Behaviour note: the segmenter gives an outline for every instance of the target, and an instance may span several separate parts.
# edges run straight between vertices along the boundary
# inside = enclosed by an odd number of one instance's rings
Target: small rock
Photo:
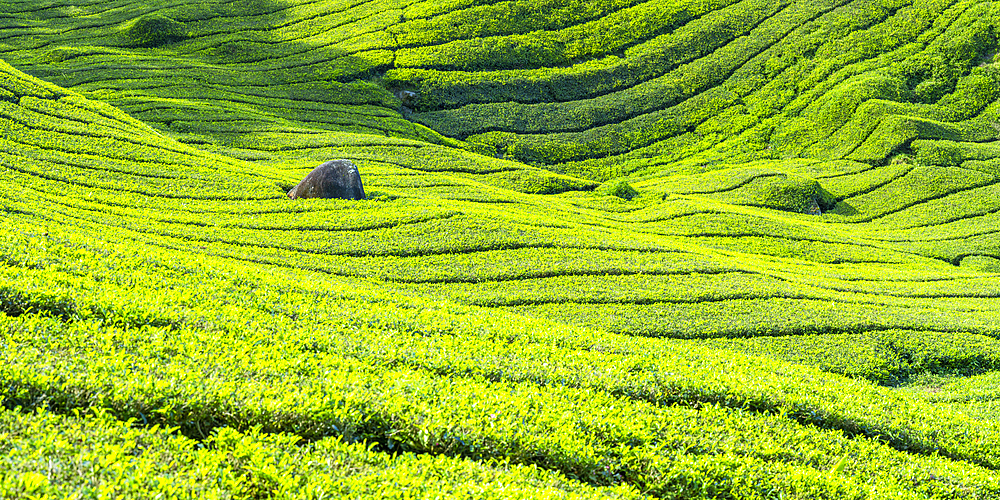
[[[315,168],[297,185],[288,192],[289,198],[335,198],[357,200],[366,198],[362,184],[361,178],[357,168],[351,161],[344,159],[328,161]]]
[[[811,201],[811,204],[806,213],[810,215],[814,215],[819,216],[823,213],[817,199],[813,198]]]
[[[418,92],[407,90],[402,90],[397,93],[397,97],[402,101],[404,105],[411,107],[419,96]]]

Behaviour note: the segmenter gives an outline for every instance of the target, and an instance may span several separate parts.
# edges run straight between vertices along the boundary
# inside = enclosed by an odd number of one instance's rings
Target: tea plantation
[[[1000,59],[1000,2],[966,0],[9,0],[0,14],[0,499],[524,498],[829,499],[1000,499]],[[365,182],[366,200],[288,199],[286,192],[323,160],[352,159]]]

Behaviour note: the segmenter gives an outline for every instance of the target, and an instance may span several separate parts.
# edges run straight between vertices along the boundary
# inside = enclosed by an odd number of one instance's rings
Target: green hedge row
[[[997,329],[991,317],[997,315],[993,298],[976,300],[971,298],[892,299],[890,304],[869,302],[872,297],[863,297],[866,302],[843,302],[821,299],[776,297],[769,299],[736,299],[712,303],[596,304],[560,303],[514,306],[504,309],[511,312],[628,335],[655,338],[731,338],[865,332],[863,331],[888,329],[958,331],[997,335]]]
[[[292,355],[298,349],[303,349],[302,353],[309,356],[311,360],[310,364],[319,363],[327,369],[333,368],[329,363],[334,360],[330,356],[333,352],[329,350],[340,342],[332,338],[316,337],[315,330],[311,330],[311,334],[299,337],[286,346],[292,350],[282,351],[286,353],[278,356],[274,352],[275,349],[281,349],[279,345],[274,344],[274,341],[261,343],[261,338],[257,336],[252,336],[246,339],[246,347],[239,347],[244,342],[235,338],[232,340],[225,340],[229,337],[220,338],[215,334],[216,340],[211,344],[207,344],[201,341],[196,341],[197,336],[191,338],[192,343],[187,343],[183,339],[195,332],[185,333],[183,330],[170,332],[166,331],[158,332],[147,329],[130,333],[127,331],[99,329],[94,331],[92,328],[83,328],[80,332],[79,337],[67,330],[57,328],[56,331],[52,329],[54,325],[43,320],[40,322],[27,318],[18,323],[23,326],[14,326],[14,330],[8,329],[8,335],[14,335],[8,338],[10,342],[14,342],[22,348],[27,348],[27,352],[34,352],[34,348],[39,348],[45,345],[52,347],[60,346],[59,349],[63,353],[74,352],[73,356],[83,355],[88,351],[98,356],[95,358],[91,355],[85,355],[92,360],[87,362],[91,369],[88,376],[105,376],[99,374],[106,374],[114,376],[118,369],[114,366],[132,366],[130,367],[126,376],[141,381],[146,388],[138,393],[132,393],[128,399],[123,392],[121,400],[117,396],[109,395],[114,399],[108,400],[113,407],[121,404],[132,405],[133,410],[127,411],[134,411],[138,410],[139,414],[135,418],[160,419],[166,419],[165,423],[175,420],[178,425],[182,425],[189,432],[199,432],[194,429],[201,425],[217,425],[224,422],[217,420],[221,416],[208,414],[198,413],[208,410],[209,406],[201,406],[208,403],[206,396],[211,397],[212,390],[208,388],[224,381],[218,377],[222,373],[216,372],[218,376],[203,381],[199,386],[198,399],[192,401],[181,406],[173,406],[163,407],[157,412],[155,407],[143,408],[143,401],[150,397],[149,402],[157,401],[156,393],[161,390],[175,391],[183,388],[186,383],[181,383],[181,380],[188,380],[187,375],[183,378],[177,378],[182,373],[188,373],[195,365],[205,367],[204,362],[205,359],[220,359],[215,352],[216,349],[224,349],[228,352],[233,353],[239,353],[246,352],[246,355],[256,360],[253,365],[244,365],[245,361],[241,361],[243,355],[237,355],[236,363],[233,367],[239,367],[240,373],[246,373],[247,369],[253,370],[249,373],[257,373],[257,376],[265,376],[271,368],[266,368],[268,363],[275,363],[273,369],[285,374],[283,377],[287,377],[293,373],[298,373],[294,378],[303,377],[310,377],[309,372],[302,371],[304,366],[295,364],[294,359],[288,360],[285,356]],[[394,324],[395,321],[403,320],[405,323],[400,324],[395,322],[395,328],[399,328],[405,325],[411,325],[406,328],[414,330],[406,330],[413,332],[411,337],[416,344],[410,344],[408,347],[400,346],[397,355],[405,355],[411,362],[415,362],[424,356],[429,355],[433,356],[435,353],[450,352],[454,353],[447,365],[440,365],[439,362],[435,362],[433,357],[429,358],[425,362],[434,363],[435,370],[447,369],[446,366],[455,366],[451,369],[459,368],[454,363],[460,359],[454,357],[461,352],[478,353],[471,361],[474,363],[481,363],[485,345],[471,346],[468,345],[469,339],[465,338],[456,338],[454,342],[460,342],[465,344],[465,349],[441,351],[438,347],[428,346],[430,350],[420,348],[421,338],[425,338],[426,332],[425,327],[416,326],[420,323],[412,323],[412,320],[407,319],[411,314],[401,310],[395,314],[391,314],[392,308],[380,311],[370,311],[375,314],[371,318],[379,318],[380,324]],[[414,430],[407,433],[391,433],[392,439],[387,442],[384,437],[380,440],[386,446],[393,442],[392,446],[402,446],[418,448],[429,446],[433,449],[449,450],[456,446],[473,446],[472,450],[475,450],[476,441],[473,441],[468,434],[456,434],[463,431],[454,427],[455,420],[449,419],[450,424],[448,434],[439,434],[431,429],[427,429],[427,436],[422,438],[423,434],[423,426],[430,425],[433,420],[427,420],[425,416],[420,428]],[[520,349],[518,359],[522,360],[523,364],[519,364],[515,367],[510,366],[508,361],[503,362],[509,375],[513,377],[516,372],[511,371],[512,369],[523,370],[536,370],[542,365],[535,365],[528,355],[529,351],[522,350],[530,347],[530,344],[526,345],[516,344],[512,346],[508,343],[508,349],[513,348]],[[155,359],[159,360],[156,367],[157,375],[153,378],[148,378],[142,374],[140,366],[135,364],[141,359]],[[274,318],[273,313],[264,315],[256,314],[248,316],[244,313],[240,313],[233,311],[234,314],[239,314],[242,319],[234,323],[230,323],[229,328],[239,328],[245,332],[243,335],[250,332],[241,327],[236,326],[248,320],[252,324],[265,318],[270,317]],[[397,369],[385,374],[396,380],[407,380],[406,384],[411,384],[416,383],[419,379],[424,381],[420,383],[426,383],[430,381],[424,377],[420,377],[417,372],[409,372],[410,375],[401,377],[403,373]],[[364,432],[376,429],[379,424],[370,420],[365,420],[368,422],[367,426],[360,421],[356,427],[346,435],[349,436],[365,437]],[[65,361],[59,361],[54,358],[50,358],[48,362],[40,363],[41,359],[37,359],[33,356],[29,356],[33,358],[35,368],[31,373],[48,373],[48,369],[39,367],[50,366],[54,366],[47,363],[54,363],[71,362],[71,358],[64,358]],[[189,287],[185,294],[187,298],[182,298],[174,302],[182,307],[193,305],[199,302],[197,295],[189,295],[195,290]],[[49,390],[44,393],[48,395],[47,400],[49,405],[54,407],[73,400],[61,400],[60,393]],[[683,419],[689,423],[685,424],[686,428],[691,425],[691,418],[697,418],[700,420],[704,418],[710,418],[711,412],[707,416],[702,412],[691,413],[685,411]],[[307,427],[301,427],[301,424],[295,424],[295,412],[291,414],[284,413],[286,416],[277,421],[288,421],[290,425],[299,425],[300,432],[307,428],[320,429],[312,424],[307,424]],[[714,436],[718,435],[719,431],[727,427],[718,428],[721,422],[710,420],[706,421],[706,425],[714,426],[716,430],[710,434],[710,438],[705,439],[713,442],[717,442]],[[259,304],[270,303],[272,308],[275,304],[272,298],[259,297],[248,302],[245,298],[241,303],[246,304],[256,303]],[[577,370],[572,366],[562,366],[559,370],[563,377],[573,373],[579,374],[584,373]],[[719,478],[724,480],[731,470],[735,466],[739,466],[736,464],[728,464],[720,468],[717,473],[723,475]],[[300,388],[290,392],[284,392],[285,398],[303,396],[301,382],[296,384]],[[587,433],[578,426],[576,431],[570,431],[570,434],[560,433],[561,439],[564,443],[568,439],[573,439],[572,436],[582,432]],[[534,411],[537,415],[538,408],[546,408],[546,412],[552,411],[559,412],[559,408],[553,408],[554,401],[550,400],[542,406],[536,408]],[[415,393],[410,393],[410,398],[423,394],[434,394],[435,392],[432,387],[428,386]],[[398,336],[403,332],[398,331],[386,332],[387,337],[382,337],[387,340],[394,337],[398,343],[402,338]],[[752,442],[757,442],[767,434],[762,435],[756,432],[753,436],[745,436],[747,443]],[[539,345],[544,349],[536,354],[550,358],[554,354],[550,349],[544,347],[546,344]],[[538,389],[531,389],[529,393],[523,393],[515,386],[511,386],[514,396],[522,394],[534,394],[538,392]],[[457,386],[455,382],[449,382],[449,391],[453,394],[457,391],[462,392],[461,386]],[[64,387],[78,387],[81,389],[84,387],[65,379],[60,384]],[[299,306],[294,309],[289,310],[288,312],[297,310],[299,314],[316,314],[307,312],[310,309]],[[523,413],[522,416],[518,417],[518,421],[521,426],[537,421],[536,417],[529,421],[523,420]],[[591,410],[585,411],[578,408],[573,411],[581,411],[580,415],[589,415],[592,419],[596,414]],[[248,352],[243,350],[249,347],[250,343],[258,345],[260,349],[266,349],[266,351],[259,351],[255,349]],[[448,328],[447,323],[443,324],[435,320],[435,329],[443,332],[448,330],[439,330],[442,328]],[[730,426],[742,421],[746,421],[746,418],[741,417],[738,421],[725,420],[725,426]],[[252,388],[247,386],[247,380],[243,378],[241,393],[249,390],[253,392]],[[666,415],[661,412],[654,412],[661,423],[661,430]],[[857,465],[862,471],[868,470],[864,460],[859,459]],[[216,317],[214,325],[221,326],[226,324],[224,319]],[[363,372],[355,371],[353,375],[344,381],[347,382],[351,381],[353,377],[359,377],[363,375]],[[297,337],[295,334],[286,333],[284,337],[285,341],[289,341]],[[119,391],[125,391],[129,385],[123,385],[124,383],[115,384]],[[386,346],[392,344],[366,342],[365,345],[374,346]],[[378,356],[377,351],[373,351],[372,354],[367,354],[365,358],[368,362],[375,361],[370,356],[374,355]],[[28,393],[20,392],[16,395],[19,400],[23,400],[30,392]],[[646,352],[646,348],[641,348],[637,347],[636,353],[644,352],[647,355],[652,355],[653,353]],[[540,397],[547,393],[557,394],[559,391],[554,392],[542,390],[542,393],[532,397]],[[607,357],[608,353],[594,352],[593,356]],[[461,444],[459,444],[452,438],[448,438],[448,435],[453,435],[461,439]],[[573,364],[584,363],[590,363],[590,360],[578,359]],[[330,423],[337,428],[344,428],[344,426],[336,421]],[[871,473],[882,474],[882,472],[876,472],[883,469],[876,468],[876,471],[867,472],[860,472],[863,474],[869,474]],[[650,374],[659,372],[660,370],[654,371],[634,372],[640,374],[645,373]],[[232,393],[227,390],[228,397],[238,397],[238,393]],[[85,393],[75,392],[75,398],[84,397]],[[108,366],[109,370],[105,370],[100,367],[109,362],[113,364]],[[569,463],[579,463],[582,457],[579,457],[570,461]],[[297,302],[289,296],[287,300],[293,300],[287,304],[292,306]],[[45,329],[47,335],[39,335],[39,328]],[[467,407],[462,405],[447,405],[446,408],[463,407]],[[299,366],[296,370],[291,371],[285,366]],[[640,386],[630,384],[631,390],[636,391]],[[775,420],[766,426],[772,426],[779,423],[781,420]],[[273,377],[267,377],[272,385],[277,382]],[[325,390],[328,394],[332,389],[331,385],[326,385]],[[210,345],[214,346],[207,349],[208,352],[200,353],[200,351]],[[39,355],[48,356],[44,354],[48,349],[39,350]],[[364,338],[371,339],[374,331],[369,331],[369,334]],[[590,393],[587,398],[598,397],[600,403],[600,399],[596,394]],[[913,460],[912,456],[901,457],[902,460]],[[218,380],[218,382],[211,382],[208,386],[203,383],[210,380]],[[351,349],[356,349],[360,348],[362,344],[355,344]],[[236,422],[236,424],[241,426],[253,423],[252,422],[242,423]],[[491,403],[487,403],[484,410],[489,411]],[[36,390],[46,390],[41,386],[35,385]],[[480,400],[484,402],[493,401],[492,397],[484,401],[480,395]],[[578,405],[582,403],[574,398],[574,406]],[[739,432],[746,432],[750,430],[742,427],[741,427]],[[378,386],[386,390],[386,386],[384,382]],[[177,367],[180,371],[174,370],[175,363],[181,363]],[[104,362],[99,359],[104,356],[109,356]],[[688,388],[683,394],[693,394]],[[133,279],[140,279],[139,275],[133,274]],[[197,322],[196,317],[192,317],[188,320]],[[522,436],[521,445],[527,445]],[[262,407],[261,409],[269,413],[276,410],[266,410]],[[491,391],[487,394],[504,394]],[[872,453],[876,448],[869,449],[867,453]],[[236,410],[240,406],[235,406],[229,411]],[[371,305],[362,305],[363,308],[370,308]],[[356,356],[362,353],[359,351],[354,351]],[[502,421],[498,420],[496,425],[502,425]],[[234,341],[238,343],[231,345],[227,343]],[[836,455],[831,458],[831,462],[838,457]],[[327,384],[333,383],[333,380],[327,380]],[[623,369],[631,364],[626,362]],[[276,395],[279,393],[269,391],[269,393]],[[114,293],[110,290],[106,290],[105,293]],[[355,338],[353,333],[345,332]],[[180,396],[185,398],[194,396],[192,392],[192,396]],[[692,477],[697,477],[696,473],[692,473]],[[272,333],[265,333],[269,338]],[[195,348],[194,345],[199,345],[203,347]],[[146,396],[147,391],[154,391]],[[616,414],[622,410],[615,409]],[[271,351],[272,355],[264,354]],[[549,376],[559,376],[556,373]],[[737,447],[737,441],[732,444]],[[58,373],[65,373],[62,369]],[[128,297],[122,297],[123,299],[128,300]],[[899,408],[895,408],[894,411],[899,411]],[[898,463],[898,460],[893,460],[894,463]],[[627,403],[624,408],[629,408]],[[690,476],[686,481],[691,481]],[[508,359],[505,357],[496,359]],[[652,397],[652,393],[650,395],[644,397]],[[276,396],[264,396],[269,398]],[[115,404],[111,401],[119,401]],[[650,411],[648,408],[642,411]],[[495,418],[501,418],[498,414]],[[275,420],[269,420],[274,424]],[[784,428],[787,426],[781,426],[778,428]],[[663,431],[659,431],[662,437]],[[78,403],[83,400],[77,399]],[[518,437],[523,434],[517,433]],[[175,354],[168,354],[171,352],[175,352]],[[465,365],[470,367],[476,365]],[[599,375],[605,376],[603,372]],[[683,471],[673,468],[679,472]],[[607,366],[614,366],[612,363]],[[569,457],[560,460],[567,460]],[[223,345],[219,345],[220,340]],[[289,361],[294,364],[289,365]],[[296,406],[301,408],[301,404]],[[885,452],[880,452],[883,456]],[[793,464],[796,459],[792,459]],[[206,355],[208,358],[201,357]],[[36,378],[36,380],[45,380],[41,379]],[[751,422],[755,419],[750,418]],[[33,348],[28,346],[37,346]],[[235,414],[238,417],[240,413]],[[705,427],[706,430],[711,427]],[[207,429],[201,429],[207,432]],[[853,464],[851,468],[856,467]],[[267,371],[259,371],[263,369]],[[140,388],[136,385],[136,389]],[[252,397],[249,401],[253,401]],[[543,449],[551,449],[547,447]],[[381,347],[378,350],[385,348]],[[254,406],[251,402],[251,407]],[[217,368],[224,368],[220,366]],[[297,394],[300,396],[293,396]],[[589,408],[590,404],[586,406]],[[435,405],[432,407],[439,407]],[[399,400],[391,399],[395,401]]]
[[[978,143],[958,142],[942,140],[916,140],[911,145],[916,160],[924,164],[947,166],[961,166],[968,160],[978,160],[978,162],[969,164],[970,168],[981,164],[992,171],[991,164],[984,161],[1000,158],[1000,148],[991,143]]]
[[[317,499],[334,497],[439,498],[640,498],[639,492],[627,487],[594,488],[538,469],[515,465],[484,465],[461,459],[404,454],[396,456],[375,452],[363,444],[349,444],[333,439],[304,444],[294,435],[268,435],[252,429],[244,433],[224,427],[202,441],[195,441],[159,427],[137,427],[142,421],[119,422],[97,407],[90,415],[62,416],[47,412],[0,410],[0,434],[6,437],[0,448],[8,463],[0,475],[0,498],[135,497],[155,497],[169,499],[200,498],[280,498]]]
[[[975,375],[995,370],[1000,360],[1000,344],[993,338],[975,334],[943,333],[938,332],[889,330],[852,334],[785,337],[761,337],[749,339],[706,340],[705,345],[713,347],[731,349],[818,367],[822,370],[870,380],[883,385],[897,386],[930,373],[966,376]]]
[[[471,105],[458,109],[415,115],[420,120],[451,135],[465,136],[489,129],[501,129],[522,133],[534,133],[584,129],[620,121],[646,113],[653,113],[652,117],[637,123],[649,123],[672,115],[669,110],[656,112],[676,105],[722,82],[735,70],[793,29],[803,20],[815,15],[820,7],[806,5],[792,7],[767,20],[752,31],[753,35],[736,39],[708,56],[688,63],[667,74],[641,83],[633,87],[592,99],[562,103],[527,105],[505,103],[495,104]],[[686,113],[699,113],[700,105],[707,105],[710,98],[697,98],[697,104],[683,105],[672,114],[682,114],[679,121],[687,119]],[[653,135],[642,139],[647,144],[663,136]],[[513,129],[505,123],[518,123]],[[726,93],[715,91],[716,96]]]
[[[411,18],[390,28],[400,46],[407,47],[443,44],[454,40],[525,33],[544,30],[551,31],[564,29],[605,16],[641,3],[636,0],[612,0],[590,1],[577,0],[565,1],[544,0],[540,2],[530,2],[522,0],[513,0],[472,6],[446,11],[432,17],[424,15],[413,18],[413,6],[404,11],[404,16]],[[647,4],[642,8],[651,8]]]
[[[543,140],[550,143],[554,138],[560,142],[550,145],[534,145],[534,137],[518,138],[527,146],[519,150],[513,147],[516,158],[537,162],[555,163],[578,159],[580,154],[598,157],[644,146],[662,138],[677,134],[686,128],[697,124],[706,118],[692,115],[695,110],[709,109],[718,112],[735,102],[720,92],[711,98],[701,98],[697,104],[672,115],[660,115],[632,123],[624,130],[633,129],[637,132],[619,132],[613,129],[601,129],[593,135],[622,137],[617,141],[591,142],[587,135],[559,137],[546,136]],[[485,105],[471,105],[456,111],[443,111],[418,115],[434,128],[462,136],[484,129],[503,128],[503,123],[519,123],[515,132],[550,132],[554,130],[589,127],[599,124],[587,119],[587,101],[562,105],[568,109],[563,113],[558,105],[501,105],[497,110]],[[827,6],[803,4],[796,4],[755,29],[754,43],[764,43],[763,48],[770,46],[765,35],[769,30],[780,39],[810,18],[822,13]],[[844,28],[860,25],[884,15],[888,11],[875,9],[867,19],[852,10],[834,11],[821,18],[834,26],[841,19],[845,19]],[[634,102],[641,102],[655,110],[665,98],[669,103],[672,93],[649,92],[645,98],[618,96],[622,103],[634,103],[626,107],[622,104],[627,113],[641,113],[645,108],[635,109]],[[807,50],[811,42],[802,44],[808,39],[823,40],[816,34],[801,34],[797,30],[794,35],[781,41],[781,45],[789,47],[792,51]],[[725,49],[716,52],[707,60],[719,60],[723,66],[731,64],[741,65],[745,60],[738,56],[749,48],[737,48],[738,44],[732,44],[734,55],[725,54]],[[700,67],[714,75],[725,75],[726,71],[704,64],[700,66],[683,67],[677,72],[681,78],[697,79]],[[748,85],[761,86],[768,82],[754,79],[752,72],[739,77],[745,81],[732,80],[733,89]],[[615,110],[620,107],[606,102],[610,96],[594,100],[593,104],[603,110]],[[671,127],[642,126],[658,120],[672,122]],[[602,120],[627,118],[633,115],[605,114],[600,115]],[[535,108],[546,117],[536,119],[520,110],[530,111]],[[693,91],[705,90],[707,86],[694,84]],[[712,100],[723,108],[712,108],[707,102]],[[762,112],[764,101],[753,105]],[[473,124],[478,128],[464,129],[463,124]],[[461,118],[460,112],[470,113],[468,119]],[[779,62],[778,70],[790,62]],[[932,11],[928,11],[924,18],[931,19]],[[639,87],[649,87],[654,80]],[[739,92],[752,91],[752,87]],[[488,143],[492,139],[484,137]]]
[[[997,202],[995,197],[1000,187],[994,184],[982,187],[964,190],[918,204],[901,211],[880,217],[878,223],[887,229],[883,236],[887,239],[891,238],[912,239],[956,238],[983,232],[991,227],[988,222],[991,215],[997,211]]]
[[[893,443],[924,450],[924,433],[952,435],[951,427],[969,432],[960,415],[935,413],[931,422],[925,408],[869,386],[830,377],[804,391],[801,373],[775,374],[766,360],[720,358],[718,351],[688,351],[686,360],[660,355],[652,343],[619,345],[613,336],[583,338],[573,332],[492,323],[495,319],[431,310],[362,299],[368,292],[343,286],[336,312],[306,293],[268,288],[263,282],[246,282],[241,271],[225,263],[213,283],[168,291],[171,284],[200,279],[200,274],[178,274],[157,286],[162,293],[149,295],[144,276],[163,276],[162,267],[187,268],[188,260],[159,260],[149,252],[145,261],[87,260],[80,253],[68,264],[93,277],[104,268],[120,278],[92,288],[83,281],[64,288],[79,307],[91,303],[94,311],[135,311],[126,322],[137,330],[110,328],[89,321],[66,326],[30,316],[7,324],[7,345],[18,349],[20,360],[4,368],[13,402],[44,401],[53,408],[93,404],[110,408],[120,415],[181,426],[187,433],[211,432],[208,427],[266,425],[272,430],[288,429],[305,436],[326,433],[372,439],[387,447],[487,457],[496,452],[514,460],[561,470],[596,483],[623,481],[668,494],[706,483],[702,467],[711,467],[719,492],[730,491],[739,474],[762,467],[761,443],[786,441],[788,432],[820,433],[806,442],[827,443],[835,433],[798,426],[784,417],[745,413],[734,419],[730,410],[705,407],[697,411],[668,406],[651,406],[641,401],[706,401],[754,408],[776,404],[788,408],[789,416],[877,435],[890,431]],[[827,453],[824,467],[830,467],[845,454],[883,457],[875,462],[860,458],[847,468],[860,478],[875,477],[891,493],[900,460],[914,460],[869,441],[842,441],[852,447]],[[710,445],[720,454],[735,453],[748,461],[710,461],[688,470],[689,459],[670,450]],[[786,456],[766,474],[808,471],[815,462],[804,457]],[[959,436],[941,449],[976,460],[992,460]],[[591,365],[598,356],[610,370],[579,371],[579,364]],[[138,328],[174,316],[171,329]],[[871,402],[891,398],[891,410],[872,410]],[[235,306],[222,316],[213,304],[222,299]],[[800,486],[821,484],[822,469]],[[39,278],[60,272],[51,267],[31,273]],[[316,370],[343,373],[345,377],[321,377]],[[718,364],[744,367],[740,373],[719,369]],[[550,365],[535,362],[555,356],[564,362]],[[601,350],[577,350],[597,342],[605,344]],[[324,317],[334,329],[315,330]],[[590,386],[628,397],[581,389]],[[90,367],[85,372],[68,369],[81,363]],[[704,434],[703,441],[692,443],[687,436]],[[779,483],[781,490],[794,490],[794,483]],[[113,379],[114,393],[100,392]],[[218,288],[221,280],[231,280],[232,288]],[[479,407],[463,403],[466,397],[478,400]],[[626,445],[634,438],[651,446]],[[329,283],[307,285],[329,291]],[[109,308],[98,305],[109,300],[120,304]],[[438,377],[443,373],[461,374],[460,378]],[[497,381],[477,379],[475,372]],[[545,379],[559,384],[536,385]],[[858,398],[843,399],[849,390]],[[117,323],[113,316],[100,322]]]
[[[40,54],[20,30],[7,39],[5,57],[16,58],[34,73],[62,84],[96,89],[113,81],[116,92],[169,98],[185,89],[147,81],[162,76],[209,92],[198,99],[250,101],[287,97],[383,107],[374,118],[358,117],[364,126],[333,123],[336,130],[420,139],[433,136],[422,129],[410,129],[394,112],[400,101],[377,86],[354,81],[390,69],[384,83],[392,89],[417,88],[417,121],[451,137],[473,137],[474,148],[540,164],[575,163],[560,170],[601,180],[658,165],[625,156],[641,148],[648,157],[672,150],[669,140],[695,134],[701,141],[690,150],[671,152],[677,159],[735,137],[759,123],[753,134],[768,134],[766,120],[783,114],[797,117],[760,142],[747,141],[743,149],[769,147],[755,155],[849,158],[878,163],[907,148],[910,140],[940,138],[963,141],[988,140],[996,84],[995,69],[985,62],[997,38],[990,20],[996,6],[987,3],[885,0],[880,2],[751,0],[711,3],[667,2],[618,1],[535,5],[519,2],[420,4],[259,4],[241,11],[229,3],[198,6],[173,5],[156,13],[179,22],[188,37],[163,49],[94,48],[98,38],[113,39],[137,16],[153,13],[155,5],[137,13],[108,5],[104,16],[88,15],[94,5],[75,10],[11,14],[17,19],[46,18],[52,29],[40,36],[52,47]],[[177,125],[189,140],[230,142],[232,135],[209,122],[200,130],[197,120],[180,120]],[[506,66],[574,65],[526,71],[432,71],[416,68],[431,54],[434,63],[469,69]],[[265,111],[271,124],[289,118],[309,126],[311,114],[273,108]],[[241,112],[234,122],[257,119],[242,104],[227,109]],[[88,30],[68,29],[84,19]],[[978,120],[958,127],[944,122]],[[910,103],[886,106],[880,99]],[[495,136],[496,129],[520,134]]]
[[[527,103],[549,101],[569,101],[592,97],[635,85],[668,72],[678,66],[703,56],[747,31],[781,7],[773,2],[745,0],[694,19],[677,29],[626,49],[622,58],[614,55],[578,63],[566,68],[542,68],[535,70],[517,70],[481,72],[443,71],[398,67],[386,72],[387,81],[399,84],[416,84],[419,90],[418,111],[457,107],[472,103],[512,101]]]
[[[919,166],[911,169],[904,175],[865,193],[846,198],[832,212],[842,215],[868,219],[884,216],[949,194],[994,184],[997,176],[978,171],[952,167],[925,167]]]
[[[845,39],[843,44],[822,47],[816,54],[834,54],[833,47],[844,56],[830,61],[847,64],[844,70],[828,65],[815,69],[805,85],[819,84],[816,90],[807,92],[801,119],[784,124],[782,147],[791,153],[834,157],[850,155],[854,159],[871,162],[883,161],[916,137],[934,138],[950,132],[926,122],[917,128],[900,125],[899,121],[917,117],[937,121],[967,119],[977,114],[990,102],[988,68],[972,68],[971,59],[977,59],[988,50],[988,31],[976,17],[989,16],[990,5],[963,2],[949,7],[942,15],[943,5],[922,5],[900,11],[884,28],[898,27],[891,35],[880,27],[877,33],[859,32]],[[883,48],[875,48],[871,43],[882,43],[894,50],[871,60],[872,64],[856,58],[870,57]],[[902,44],[906,36],[912,36],[927,46]],[[831,73],[843,81],[823,83],[818,79]],[[932,85],[937,85],[933,99],[926,94]],[[954,92],[946,99],[940,100],[947,92]],[[932,23],[933,29],[920,32]],[[860,70],[847,72],[852,65]],[[956,89],[956,81],[965,82]],[[971,133],[967,128],[958,133]]]
[[[720,0],[705,2],[654,0],[616,11],[596,20],[553,31],[539,30],[517,35],[479,37],[463,40],[461,30],[451,41],[410,48],[404,48],[411,39],[404,34],[401,41],[404,47],[398,51],[396,65],[400,67],[430,67],[465,70],[536,68],[545,66],[562,65],[582,58],[606,55],[621,50],[706,13],[729,4],[734,0]],[[581,3],[574,9],[566,9],[567,14],[586,16]],[[517,20],[528,30],[531,26],[530,17],[523,16]],[[559,24],[571,23],[571,18],[555,21]],[[481,22],[492,22],[494,17],[480,18]],[[516,25],[512,31],[522,31]]]

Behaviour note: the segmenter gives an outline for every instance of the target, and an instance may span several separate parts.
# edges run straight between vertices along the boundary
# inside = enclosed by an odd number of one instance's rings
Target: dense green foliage
[[[437,498],[1000,499],[1000,320],[1000,70],[997,65],[1000,2],[965,0],[544,0],[152,2],[17,0],[0,11],[0,458],[0,498]],[[289,200],[285,193],[320,161],[352,159],[361,171],[368,200]]]

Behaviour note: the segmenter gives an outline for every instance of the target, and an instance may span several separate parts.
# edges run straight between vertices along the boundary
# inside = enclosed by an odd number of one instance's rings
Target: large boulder
[[[335,198],[357,200],[366,198],[360,175],[356,166],[349,160],[341,160],[328,161],[315,168],[297,185],[288,192],[288,196],[293,199],[300,198]]]

